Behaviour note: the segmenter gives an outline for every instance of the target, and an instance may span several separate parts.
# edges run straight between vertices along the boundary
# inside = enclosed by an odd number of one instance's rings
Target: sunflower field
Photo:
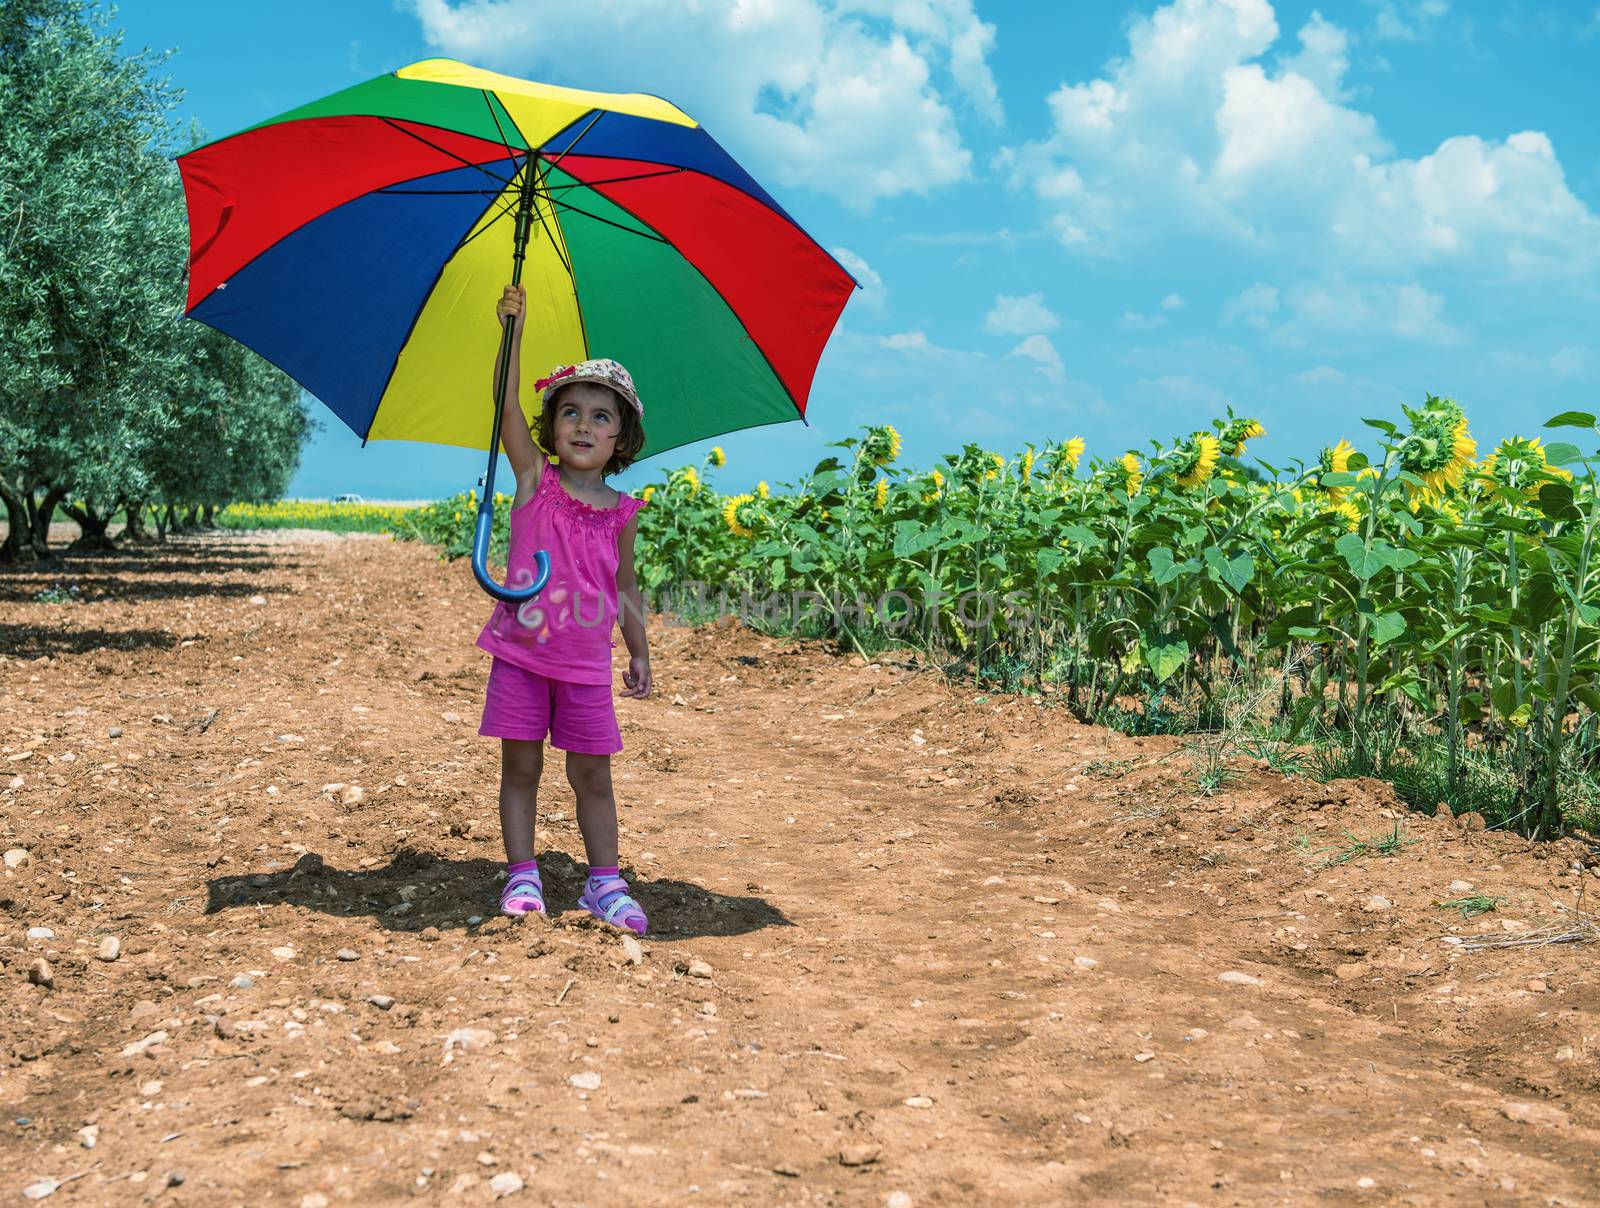
[[[1089,459],[1079,437],[1002,455],[970,443],[926,470],[899,464],[900,434],[885,424],[846,440],[799,482],[723,496],[710,481],[727,460],[717,447],[699,464],[675,468],[638,493],[657,503],[640,514],[639,578],[650,607],[689,617],[734,610],[753,628],[831,637],[863,653],[910,644],[987,685],[1048,693],[1085,719],[1146,731],[1202,730],[1222,724],[1222,688],[1252,684],[1260,756],[1319,750],[1330,774],[1385,776],[1421,808],[1480,809],[1492,822],[1544,837],[1595,818],[1600,795],[1600,502],[1587,456],[1573,444],[1512,436],[1482,455],[1455,400],[1430,395],[1398,424],[1370,419],[1367,449],[1341,439],[1310,462],[1280,468],[1245,456],[1262,425],[1230,414],[1175,443]],[[475,499],[462,495],[404,523],[454,556],[469,554]],[[1572,411],[1546,425],[1600,432],[1593,416]]]
[[[339,503],[311,500],[280,500],[267,503],[234,503],[218,511],[214,518],[217,527],[233,529],[311,528],[342,532],[387,532],[420,509],[394,504]]]

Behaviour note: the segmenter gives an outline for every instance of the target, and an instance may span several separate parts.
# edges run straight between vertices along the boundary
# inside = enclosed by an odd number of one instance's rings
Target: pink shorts
[[[481,736],[530,741],[543,740],[548,733],[552,746],[578,754],[611,755],[623,749],[610,685],[577,684],[553,679],[494,656],[489,674],[482,722],[478,732]]]

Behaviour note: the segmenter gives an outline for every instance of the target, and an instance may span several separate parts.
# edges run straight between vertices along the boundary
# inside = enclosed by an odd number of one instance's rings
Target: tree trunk
[[[193,530],[198,527],[198,518],[199,506],[196,504],[190,504],[182,522],[182,528],[187,531]]]
[[[6,478],[0,476],[0,499],[5,503],[8,519],[8,532],[4,543],[0,547],[0,562],[13,563],[32,561],[38,556],[33,548],[30,518],[22,493]]]
[[[44,497],[35,508],[31,520],[32,542],[40,557],[48,557],[48,547],[49,527],[53,520],[55,511],[67,494],[66,489],[61,487],[53,487],[47,489]]]
[[[164,540],[167,534],[176,530],[177,525],[175,509],[169,502],[164,509],[165,520],[159,526],[162,539]]]
[[[126,501],[123,506],[126,514],[126,527],[123,535],[126,541],[144,543],[152,540],[145,526],[144,501]]]
[[[80,526],[81,534],[70,546],[75,550],[108,550],[118,548],[105,533],[110,520],[110,514],[102,515],[95,511],[92,503],[86,500],[81,508],[67,506],[62,509]]]
[[[206,503],[203,508],[202,524],[204,528],[210,529],[214,529],[216,526],[214,519],[215,507],[214,503]]]

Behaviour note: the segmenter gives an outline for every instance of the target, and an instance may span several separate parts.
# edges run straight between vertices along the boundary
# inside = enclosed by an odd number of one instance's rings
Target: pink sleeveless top
[[[549,553],[552,573],[538,598],[514,607],[498,601],[475,645],[523,668],[562,682],[612,685],[611,640],[619,609],[616,585],[620,534],[633,515],[647,503],[623,492],[613,508],[597,508],[570,495],[562,485],[556,464],[548,458],[535,494],[510,512],[507,585],[513,588],[529,586],[534,580],[534,553],[541,548]]]

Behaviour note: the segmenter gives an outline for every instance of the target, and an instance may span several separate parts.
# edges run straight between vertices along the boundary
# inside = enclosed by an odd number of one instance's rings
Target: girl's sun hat
[[[534,382],[534,389],[544,391],[547,400],[552,388],[582,381],[592,382],[610,387],[630,403],[642,419],[643,408],[630,374],[619,362],[606,358],[586,360],[575,365],[558,365],[550,374]]]

